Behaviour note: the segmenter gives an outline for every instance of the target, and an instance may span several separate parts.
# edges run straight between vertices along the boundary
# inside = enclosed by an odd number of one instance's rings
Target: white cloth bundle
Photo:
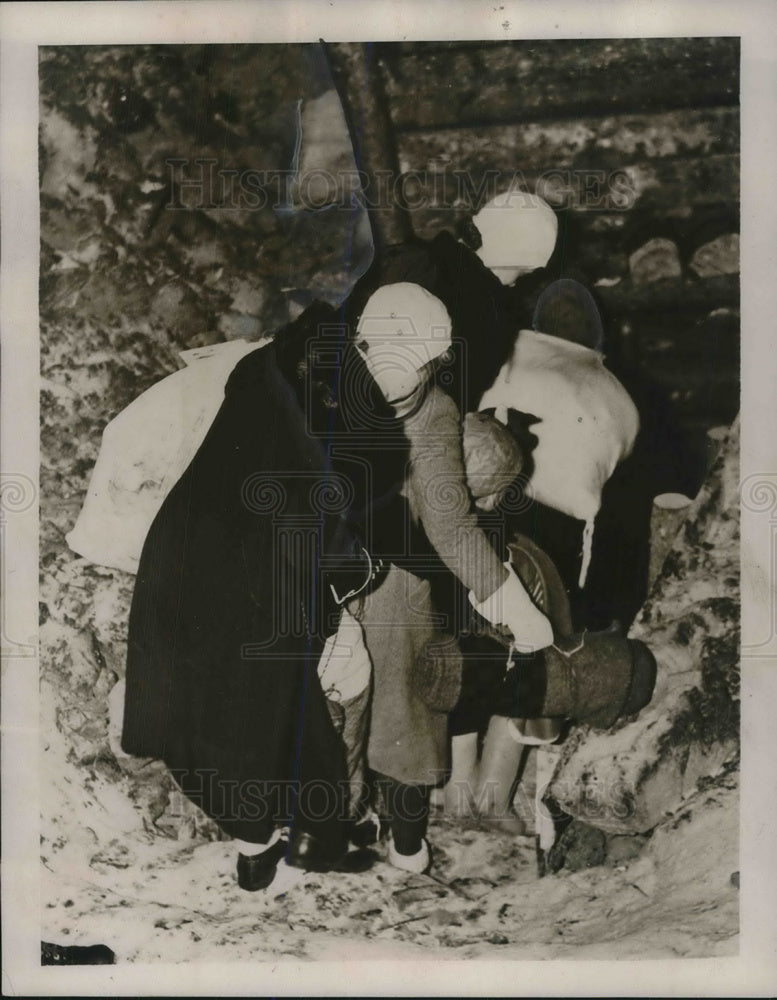
[[[639,417],[633,401],[616,377],[604,367],[601,352],[554,336],[523,329],[518,335],[512,355],[503,366],[492,387],[483,394],[479,410],[494,408],[496,417],[506,423],[508,408],[540,418],[530,429],[539,439],[533,454],[534,469],[530,482],[533,497],[539,502],[586,523],[581,586],[584,582],[589,560],[594,519],[600,508],[602,489],[619,462],[631,453],[639,428]]]
[[[371,678],[371,661],[366,646],[361,625],[347,609],[343,607],[337,632],[326,640],[317,669],[322,688],[326,697],[331,701],[339,703],[350,701],[366,689]]]
[[[141,550],[152,522],[167,495],[188,466],[206,435],[223,401],[225,384],[231,371],[243,356],[270,341],[266,339],[259,342],[234,341],[181,352],[187,367],[161,380],[136,399],[106,426],[83,506],[73,529],[65,538],[73,551],[97,564],[136,573]]]

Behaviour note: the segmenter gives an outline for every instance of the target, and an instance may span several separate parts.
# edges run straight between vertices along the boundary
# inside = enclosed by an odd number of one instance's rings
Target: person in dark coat
[[[122,743],[126,753],[162,759],[185,794],[242,845],[237,874],[242,887],[255,890],[270,883],[279,859],[307,868],[327,868],[341,863],[348,844],[345,754],[328,712],[316,669],[326,636],[336,631],[340,608],[334,597],[364,577],[361,542],[348,520],[349,491],[329,462],[325,441],[310,432],[301,400],[307,383],[288,377],[300,359],[300,345],[336,314],[324,307],[309,311],[282,349],[272,343],[245,356],[232,372],[219,413],[192,462],[164,502],[150,530],[142,552],[130,613],[126,697]],[[333,592],[324,573],[328,561],[356,568],[339,572]],[[285,825],[290,827],[288,845],[280,834]],[[319,407],[326,409],[325,393],[319,393]]]

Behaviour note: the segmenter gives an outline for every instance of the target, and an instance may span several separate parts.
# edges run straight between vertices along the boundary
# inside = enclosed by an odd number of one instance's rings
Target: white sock
[[[427,839],[423,839],[421,848],[415,854],[409,855],[402,854],[397,851],[394,845],[393,838],[390,838],[388,842],[388,856],[390,863],[394,866],[412,873],[421,874],[425,872],[430,862],[430,851]]]
[[[234,842],[237,847],[239,852],[245,856],[255,856],[264,852],[270,847],[274,845],[280,838],[282,833],[281,828],[276,828],[273,832],[269,840],[265,843],[254,843],[248,842],[235,838]]]

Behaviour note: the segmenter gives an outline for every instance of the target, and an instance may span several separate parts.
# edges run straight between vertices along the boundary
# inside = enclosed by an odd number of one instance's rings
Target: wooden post
[[[400,172],[393,128],[383,87],[381,71],[371,43],[323,43],[333,79],[342,104],[353,147],[356,164],[362,179],[362,187],[377,249],[406,241],[413,233],[409,215],[401,203]]]

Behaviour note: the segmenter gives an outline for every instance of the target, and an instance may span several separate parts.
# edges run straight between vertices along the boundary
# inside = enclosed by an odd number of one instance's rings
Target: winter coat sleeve
[[[479,602],[491,596],[507,578],[507,571],[482,530],[472,509],[472,499],[466,483],[461,440],[461,418],[455,403],[441,390],[433,385],[418,411],[405,421],[405,431],[410,444],[407,492],[412,516],[419,522],[432,546],[442,561]]]

